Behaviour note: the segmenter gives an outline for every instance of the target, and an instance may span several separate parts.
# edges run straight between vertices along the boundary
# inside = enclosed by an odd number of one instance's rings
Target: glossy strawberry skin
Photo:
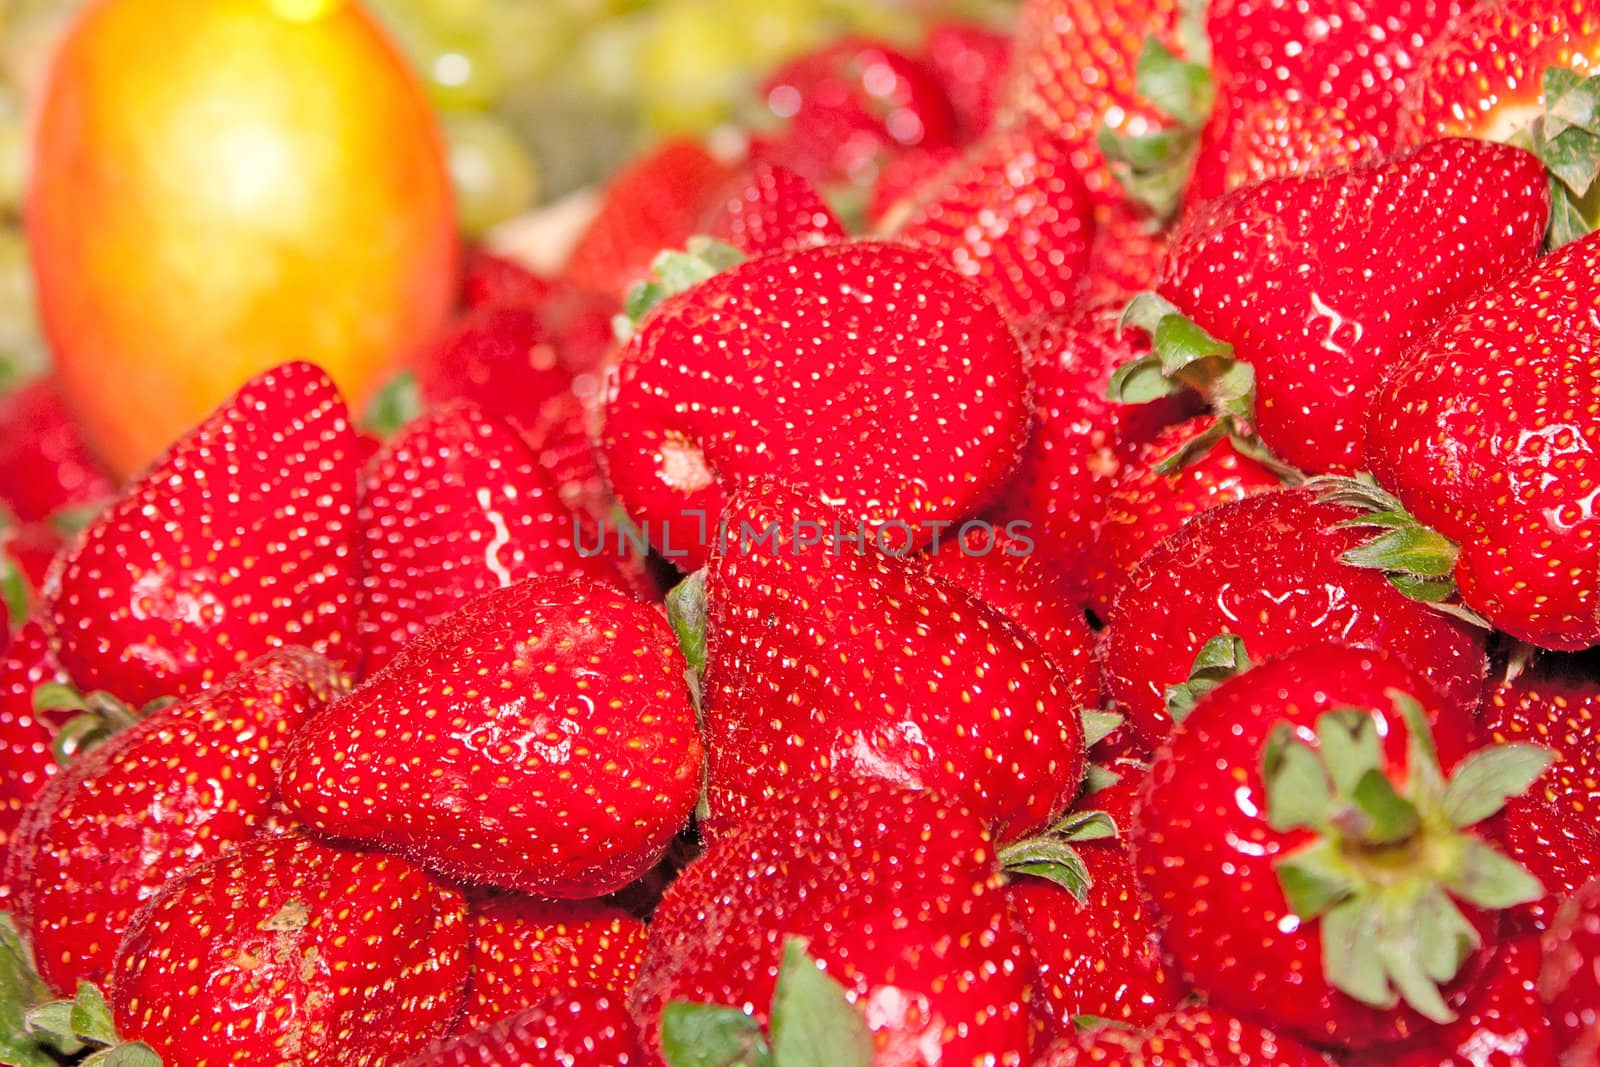
[[[897,233],[898,239],[937,251],[952,268],[986,289],[1008,319],[1015,321],[1050,312],[1061,312],[1076,300],[1088,263],[1095,224],[1089,194],[1072,161],[1072,145],[1038,129],[1024,127],[991,134],[940,179],[944,186],[916,209]]]
[[[1423,679],[1388,656],[1329,644],[1312,647],[1253,668],[1209,693],[1158,749],[1140,795],[1132,837],[1139,880],[1158,919],[1167,955],[1193,985],[1209,994],[1210,1003],[1313,1043],[1363,1049],[1423,1033],[1433,1025],[1403,1005],[1387,1010],[1368,1007],[1336,990],[1323,975],[1321,922],[1301,923],[1286,901],[1273,864],[1313,839],[1310,830],[1276,830],[1269,822],[1260,762],[1270,729],[1279,721],[1296,725],[1301,740],[1310,739],[1320,714],[1343,706],[1368,711],[1380,725],[1386,776],[1404,783],[1408,732],[1390,693],[1410,694],[1425,706],[1446,774],[1471,748],[1474,726],[1468,711],[1436,707]],[[1462,909],[1489,947],[1497,924],[1473,908]],[[1449,989],[1458,1002],[1471,982],[1464,977]],[[1480,949],[1473,957],[1481,965],[1489,949]]]
[[[918,203],[930,196],[939,185],[944,174],[964,158],[965,153],[956,147],[946,146],[938,149],[903,153],[892,158],[883,165],[873,186],[867,209],[868,218],[880,233],[893,232],[915,208]]]
[[[607,991],[560,992],[491,1026],[451,1038],[406,1061],[402,1067],[576,1067],[580,1064],[603,1064],[607,1067],[638,1067],[646,1062],[633,1035],[633,1024],[617,994]]]
[[[281,783],[285,806],[315,830],[400,852],[452,877],[552,897],[592,898],[621,887],[649,868],[688,819],[700,786],[701,746],[684,678],[685,664],[672,632],[657,611],[605,586],[579,579],[534,579],[483,594],[429,630],[296,737],[285,760]]]
[[[1163,226],[1143,209],[1127,201],[1099,212],[1082,297],[1083,307],[1114,309],[1118,314],[1139,294],[1154,289],[1159,282],[1172,228]]]
[[[579,554],[580,519],[562,500],[559,487],[512,428],[468,403],[458,403],[416,420],[388,443],[367,465],[359,514],[362,531],[363,595],[360,624],[366,672],[378,671],[408,642],[479,594],[533,577],[582,576],[615,583],[620,580],[608,554]]]
[[[1141,899],[1126,835],[1133,826],[1133,804],[1143,777],[1127,774],[1116,784],[1079,801],[1079,809],[1104,811],[1118,824],[1118,838],[1073,843],[1091,878],[1086,901],[1080,905],[1066,889],[1038,877],[1014,876],[1007,892],[1026,934],[1037,975],[1041,1010],[1051,1016],[1059,1032],[1071,1033],[1076,1016],[1091,1016],[1137,1028],[1153,1025],[1159,1017],[1177,1008],[1185,993],[1181,978],[1165,965],[1153,917]]]
[[[932,74],[916,61],[883,42],[846,37],[790,61],[766,79],[760,98],[782,125],[774,138],[754,149],[757,158],[785,165],[821,186],[842,183],[870,187],[885,160],[908,150],[928,150],[956,143],[959,136],[951,103]]]
[[[1457,303],[1531,260],[1542,243],[1548,216],[1547,178],[1534,156],[1518,149],[1457,139],[1432,143],[1382,163],[1311,177],[1280,179],[1238,191],[1191,214],[1173,237],[1159,292],[1256,370],[1256,423],[1264,442],[1284,461],[1309,473],[1363,470],[1367,412],[1383,373]]]
[[[1389,129],[1380,135],[1341,108],[1313,100],[1286,97],[1273,93],[1260,99],[1232,101],[1228,118],[1211,126],[1185,195],[1192,208],[1237,189],[1275,179],[1313,175],[1318,172],[1367,163],[1383,158],[1393,148]]]
[[[783,251],[793,251],[847,238],[843,227],[811,182],[787,167],[757,160],[731,184],[731,190],[707,217],[705,232],[751,256]]]
[[[1142,448],[1135,461],[1121,468],[1107,496],[1104,516],[1096,532],[1089,575],[1090,607],[1102,618],[1108,617],[1111,605],[1137,564],[1149,550],[1196,515],[1218,505],[1282,486],[1280,477],[1259,461],[1238,451],[1229,439],[1219,441],[1196,460],[1169,475],[1155,470],[1158,465],[1211,426],[1212,419],[1204,417],[1171,426]]]
[[[109,498],[115,491],[110,477],[93,457],[53,378],[46,377],[18,386],[0,397],[0,500],[16,519],[25,523],[43,520],[60,510]]]
[[[991,513],[1000,524],[1023,522],[1037,552],[1059,573],[1064,584],[1080,598],[1086,594],[1088,555],[1115,476],[1165,425],[1184,417],[1186,400],[1172,397],[1141,405],[1124,405],[1108,400],[1105,390],[1116,367],[1148,351],[1138,330],[1117,334],[1118,309],[1099,307],[1065,318],[1047,317],[1025,325],[1021,331],[1032,385],[1033,431],[1017,471]]]
[[[965,140],[973,140],[987,132],[995,120],[1006,87],[1014,41],[1013,36],[983,23],[951,20],[938,23],[928,30],[921,56],[922,63],[939,81],[954,110],[957,126]]]
[[[205,688],[271,648],[289,644],[307,646],[346,668],[358,659],[355,619],[359,594],[356,443],[345,404],[328,376],[308,363],[289,363],[259,375],[179,442],[83,532],[42,608],[60,664],[82,689],[105,689],[132,705]]]
[[[514,894],[481,895],[469,901],[468,937],[471,948],[472,973],[463,1014],[455,1029],[464,1032],[485,1028],[556,995],[584,991],[602,992],[615,999],[625,996],[638,972],[647,933],[643,922],[618,909],[592,901],[551,901]]]
[[[786,936],[807,938],[809,952],[863,1010],[876,1038],[878,1062],[915,1067],[982,1061],[1011,1067],[1022,1064],[1030,1042],[1030,986],[1025,945],[1010,916],[994,860],[994,845],[978,817],[933,795],[880,781],[798,784],[763,803],[721,838],[669,888],[652,923],[649,947],[629,1006],[649,1049],[658,1046],[660,1010],[674,1000],[745,1007],[765,1023]]]
[[[137,914],[116,957],[110,999],[119,1035],[149,1043],[167,1064],[298,1062],[346,1067],[378,1067],[398,1061],[442,1034],[459,1009],[468,973],[462,896],[396,856],[349,852],[295,836],[262,838],[175,878]]]
[[[601,444],[606,468],[621,503],[673,563],[690,570],[704,563],[707,535],[736,485],[757,474],[787,480],[821,493],[876,527],[889,522],[910,523],[918,547],[932,539],[927,523],[963,519],[984,503],[1014,463],[1027,427],[1022,359],[1007,325],[989,300],[925,251],[863,241],[753,259],[666,301],[647,317],[625,351],[607,399]]]
[[[1499,832],[1505,854],[1535,876],[1545,889],[1545,897],[1507,912],[1502,924],[1509,935],[1537,934],[1549,928],[1562,902],[1589,881],[1600,876],[1600,829],[1591,813],[1566,806],[1537,795],[1511,798],[1500,818]]]
[[[1098,1027],[1078,1036],[1065,1038],[1052,1045],[1036,1067],[1260,1067],[1328,1067],[1329,1061],[1313,1049],[1212,1008],[1195,1006],[1183,1008],[1155,1022],[1147,1032],[1133,1032],[1113,1026]]]
[[[0,849],[0,868],[8,853],[23,812],[59,769],[51,749],[58,725],[33,710],[33,693],[40,684],[65,681],[50,651],[43,629],[34,621],[24,625],[0,659]],[[0,900],[9,911],[16,888],[9,878],[0,877]]]
[[[1111,609],[1103,663],[1108,693],[1145,746],[1154,746],[1172,727],[1163,703],[1167,687],[1187,681],[1195,654],[1220,632],[1238,635],[1255,662],[1328,641],[1388,651],[1417,671],[1452,709],[1469,714],[1481,699],[1487,667],[1482,631],[1399,594],[1381,574],[1344,564],[1339,555],[1365,540],[1362,530],[1335,528],[1354,514],[1351,509],[1318,501],[1316,488],[1269,491],[1204,512],[1146,554]]]
[[[1600,329],[1588,288],[1600,267],[1600,236],[1591,234],[1530,265],[1459,308],[1392,369],[1370,413],[1368,459],[1372,473],[1416,518],[1462,546],[1453,571],[1463,601],[1498,628],[1539,647],[1575,650],[1600,643],[1600,520],[1592,511],[1593,451],[1600,446],[1600,384],[1594,372]]]
[[[344,681],[324,659],[303,649],[286,647],[252,662],[214,689],[164,709],[77,758],[51,781],[24,814],[9,856],[7,878],[17,891],[13,909],[31,940],[42,976],[58,991],[73,991],[79,981],[101,982],[110,968],[118,941],[135,912],[171,878],[255,836],[271,817],[277,803],[276,777],[288,739],[346,687]]]
[[[1098,694],[1088,670],[1074,677],[1057,671],[1088,666],[1082,654],[1059,666],[1000,613],[929,577],[919,563],[895,558],[870,543],[861,549],[834,532],[855,533],[852,519],[786,487],[763,480],[736,494],[726,515],[729,541],[714,555],[707,573],[707,663],[703,685],[709,760],[708,799],[714,833],[732,826],[751,805],[789,781],[822,773],[873,776],[946,794],[967,804],[1004,841],[1043,827],[1074,795],[1084,767],[1081,713]]]
[[[1590,882],[1563,906],[1553,928],[1543,937],[1544,967],[1540,977],[1540,992],[1549,1010],[1549,1018],[1566,1065],[1592,1064],[1600,1054],[1600,949],[1600,880]]]
[[[519,306],[536,309],[550,296],[552,283],[511,260],[478,247],[468,250],[464,260],[460,299],[461,306],[468,310],[499,305]]]

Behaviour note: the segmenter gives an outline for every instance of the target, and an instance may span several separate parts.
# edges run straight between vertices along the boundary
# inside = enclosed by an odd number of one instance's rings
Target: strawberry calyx
[[[1542,81],[1543,111],[1529,126],[1511,137],[1511,143],[1534,152],[1550,174],[1551,213],[1547,241],[1552,250],[1590,233],[1600,212],[1600,76],[1585,76],[1567,67],[1553,66],[1545,71]]]
[[[1323,476],[1311,480],[1308,484],[1321,490],[1319,501],[1356,509],[1361,514],[1336,524],[1335,528],[1369,528],[1379,531],[1371,539],[1341,554],[1342,562],[1355,567],[1382,571],[1392,585],[1405,596],[1482,628],[1490,629],[1489,622],[1460,602],[1453,573],[1460,546],[1412,517],[1398,500],[1365,477]]]
[[[10,915],[0,911],[0,1061],[18,1067],[56,1067],[69,1060],[81,1067],[161,1067],[160,1056],[143,1042],[124,1043],[113,1024],[110,1008],[100,990],[91,983],[81,982],[73,998],[56,999],[38,973],[30,951]]]
[[[725,1067],[734,1063],[746,1067],[801,1067],[822,1063],[844,1067],[870,1067],[875,1049],[865,1017],[851,1002],[845,988],[823,971],[809,954],[804,938],[788,937],[785,944],[770,1011],[770,1037],[756,1019],[735,1007],[674,1001],[665,1007],[661,1021],[661,1053],[668,1067]]]
[[[1482,945],[1482,938],[1457,901],[1485,911],[1502,910],[1541,898],[1540,881],[1468,829],[1497,813],[1511,797],[1523,795],[1556,759],[1556,753],[1537,746],[1517,744],[1490,746],[1465,757],[1448,779],[1443,774],[1425,711],[1411,695],[1392,688],[1387,694],[1407,725],[1406,776],[1398,784],[1385,769],[1384,741],[1374,714],[1360,708],[1335,708],[1317,719],[1314,749],[1291,722],[1280,722],[1271,729],[1261,756],[1269,825],[1276,831],[1310,830],[1315,838],[1278,861],[1275,867],[1284,896],[1302,922],[1320,921],[1324,974],[1329,984],[1363,1004],[1386,1011],[1403,1002],[1429,1019],[1445,1024],[1456,1018],[1441,991]]]
[[[52,745],[52,753],[59,767],[65,767],[74,759],[152,714],[173,703],[176,698],[162,697],[151,701],[137,711],[113,695],[103,690],[95,690],[85,694],[70,684],[48,682],[37,686],[31,699],[35,713],[69,712],[73,715],[57,730]]]
[[[1203,27],[1204,4],[1186,3],[1180,23],[1180,40],[1188,59],[1182,58],[1155,36],[1147,37],[1135,63],[1136,92],[1172,122],[1168,126],[1147,132],[1123,133],[1106,122],[1098,130],[1097,143],[1128,197],[1165,222],[1175,214],[1197,158],[1201,133],[1214,107],[1216,91],[1210,67],[1210,46]]]
[[[1043,833],[1002,846],[997,855],[1002,869],[1009,874],[1039,877],[1056,884],[1071,894],[1080,904],[1085,903],[1092,881],[1086,865],[1073,846],[1077,843],[1109,839],[1118,836],[1120,831],[1114,819],[1106,812],[1073,810]]]
[[[1167,687],[1165,694],[1166,710],[1174,723],[1182,723],[1203,697],[1230,679],[1242,674],[1254,665],[1249,656],[1242,638],[1228,633],[1222,633],[1208,640],[1197,654],[1187,681]]]
[[[382,440],[387,440],[423,414],[425,408],[416,374],[408,369],[394,374],[370,400],[363,411],[359,426]]]
[[[704,235],[689,238],[684,250],[666,250],[659,253],[651,263],[651,278],[635,283],[625,298],[623,312],[613,319],[613,331],[619,343],[625,343],[633,337],[644,318],[669,297],[682,293],[745,261],[747,257],[738,248]]]
[[[707,636],[708,610],[705,572],[703,568],[691,574],[668,592],[665,599],[667,618],[676,636],[687,663],[686,678],[694,705],[698,711],[702,702],[702,677],[707,659]]]

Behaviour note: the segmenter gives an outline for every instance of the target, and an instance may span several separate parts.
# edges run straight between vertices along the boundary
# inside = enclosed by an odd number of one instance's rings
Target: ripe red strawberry
[[[668,890],[653,920],[646,956],[630,1005],[648,1050],[660,1049],[662,1010],[673,1001],[735,1006],[765,1024],[788,938],[803,939],[807,951],[843,989],[871,1028],[877,1063],[917,1067],[976,1062],[1016,1067],[1025,1062],[1032,1028],[1026,947],[1008,912],[992,840],[978,817],[931,794],[881,781],[840,781],[798,785],[761,804],[725,833]]]
[[[662,249],[682,247],[732,176],[732,171],[691,140],[673,139],[644,155],[612,178],[605,190],[601,207],[571,252],[562,278],[577,286],[621,298],[631,285],[648,273],[650,263]]]
[[[1084,680],[1080,694],[1099,693],[1098,667],[1094,657],[1094,640],[1082,612],[1023,531],[1016,537],[987,523],[977,522],[959,526],[923,557],[929,573],[1003,614],[1030,637],[1066,677]],[[1087,703],[1098,704],[1097,696],[1090,696]]]
[[[1136,568],[1110,612],[1103,664],[1107,692],[1145,745],[1154,746],[1172,727],[1164,704],[1168,688],[1185,682],[1201,648],[1218,633],[1237,634],[1256,663],[1311,645],[1335,640],[1352,647],[1383,648],[1420,673],[1453,711],[1470,714],[1480,700],[1487,668],[1483,633],[1475,627],[1404,596],[1379,574],[1341,561],[1342,554],[1361,543],[1364,532],[1338,525],[1358,516],[1353,509],[1320,500],[1317,488],[1294,488],[1263,493],[1205,511],[1151,550]]]
[[[980,22],[953,20],[939,23],[928,29],[920,60],[939,82],[951,104],[963,140],[974,140],[986,133],[993,123],[1006,87],[1014,41],[1013,35]]]
[[[1564,1054],[1563,1064],[1573,1067],[1595,1063],[1600,1056],[1600,879],[1590,883],[1564,905],[1553,929],[1543,939],[1545,961],[1540,980],[1540,993],[1546,1003],[1559,1048]]]
[[[757,160],[733,184],[729,195],[709,213],[704,231],[751,256],[780,251],[792,251],[846,238],[845,229],[811,183],[790,168]]]
[[[1600,379],[1592,372],[1600,329],[1587,288],[1600,267],[1599,235],[1572,243],[1521,270],[1459,308],[1398,364],[1379,390],[1368,428],[1370,470],[1411,515],[1460,547],[1444,554],[1433,573],[1453,577],[1463,602],[1498,628],[1539,647],[1577,650],[1600,642],[1600,518],[1593,512],[1593,452],[1600,444]]]
[[[1142,448],[1136,460],[1122,468],[1107,495],[1104,516],[1096,531],[1089,574],[1090,607],[1102,618],[1107,618],[1112,604],[1141,558],[1155,545],[1204,510],[1283,485],[1280,475],[1260,460],[1237,450],[1227,436],[1206,446],[1205,438],[1215,425],[1214,419],[1202,418],[1171,426]],[[1182,463],[1170,471],[1162,468],[1174,459]],[[1198,456],[1191,456],[1196,446],[1204,449]]]
[[[288,644],[306,645],[344,667],[357,660],[356,615],[359,594],[356,444],[344,402],[326,374],[307,363],[289,363],[259,375],[175,444],[123,497],[86,528],[41,609],[62,666],[81,688],[107,690],[132,705],[206,688],[269,649]]]
[[[1529,796],[1512,798],[1507,804],[1499,831],[1506,855],[1533,874],[1545,889],[1543,896],[1508,912],[1502,925],[1510,935],[1537,934],[1549,928],[1562,902],[1591,880],[1600,876],[1600,830],[1591,811],[1564,807],[1546,799],[1548,775]]]
[[[854,519],[777,483],[758,480],[734,496],[724,517],[728,541],[714,553],[706,573],[704,708],[709,753],[708,800],[714,828],[726,831],[753,803],[789,782],[821,772],[886,778],[902,785],[938,791],[967,804],[1004,841],[1046,827],[1074,797],[1082,775],[1084,735],[1081,717],[1099,698],[1087,655],[1057,665],[999,612],[928,576],[921,563],[892,557],[873,544],[870,531],[856,544]]]
[[[581,990],[554,994],[538,1004],[487,1027],[444,1041],[407,1061],[401,1067],[576,1067],[590,1064],[612,1067],[639,1067],[646,1062],[633,1035],[633,1025],[620,998],[612,991]]]
[[[360,626],[367,673],[380,669],[407,643],[480,593],[534,577],[581,575],[600,581],[619,581],[609,555],[580,555],[578,516],[563,503],[558,486],[513,429],[468,403],[457,403],[417,420],[385,446],[366,468],[360,513],[363,542],[363,597]]]
[[[1009,320],[1020,320],[1048,312],[1060,312],[1075,302],[1088,262],[1094,222],[1088,193],[1072,162],[1072,145],[1036,128],[1023,127],[991,134],[941,178],[942,187],[914,211],[895,235],[901,240],[934,250],[953,268],[985,289]]]
[[[1542,959],[1539,939],[1526,937],[1506,943],[1456,1021],[1427,1035],[1419,1044],[1400,1047],[1387,1046],[1348,1059],[1345,1067],[1557,1067],[1558,1060],[1551,1026],[1537,989]]]
[[[1154,289],[1159,281],[1171,231],[1138,206],[1125,202],[1099,212],[1082,299],[1084,307],[1124,309],[1139,293]]]
[[[31,940],[42,976],[56,989],[70,994],[79,981],[101,982],[108,971],[119,940],[134,913],[172,877],[254,836],[276,808],[276,776],[288,738],[345,687],[326,660],[301,648],[271,651],[213,689],[165,708],[80,757],[46,786],[24,815],[9,854],[7,878],[16,891],[13,910]]]
[[[554,897],[594,897],[619,888],[649,869],[688,819],[700,787],[701,746],[685,682],[686,665],[671,630],[656,610],[603,585],[575,578],[528,580],[477,598],[401,650],[389,664],[299,734],[290,747],[281,780],[284,803],[295,816],[318,831],[396,850],[453,877]]]
[[[135,916],[116,958],[110,993],[118,1033],[150,1044],[167,1064],[248,1063],[378,1067],[401,1060],[443,1033],[459,1009],[467,975],[463,897],[397,856],[349,852],[294,836],[259,839],[176,877]]]
[[[1168,955],[1209,1002],[1309,1042],[1360,1050],[1426,1033],[1432,1023],[1450,1023],[1497,942],[1497,911],[1539,897],[1538,881],[1497,851],[1491,816],[1538,778],[1554,754],[1533,746],[1501,746],[1468,754],[1476,726],[1469,712],[1437,702],[1423,678],[1384,654],[1324,644],[1305,648],[1225,681],[1203,698],[1158,750],[1140,797],[1132,836],[1140,881],[1155,911]]]
[[[871,186],[885,161],[906,150],[929,150],[956,143],[959,133],[953,107],[935,77],[920,63],[881,41],[846,37],[790,61],[769,77],[760,91],[763,103],[782,125],[775,137],[755,148],[756,157],[787,166],[822,187],[844,182],[864,188]]]
[[[1116,783],[1079,801],[1080,809],[1102,811],[1115,823],[1118,833],[1106,839],[1073,842],[1091,880],[1082,903],[1064,887],[1039,877],[1014,877],[1007,892],[1025,931],[1037,973],[1041,1007],[1065,1033],[1071,1030],[1075,1018],[1089,1016],[1136,1027],[1152,1026],[1160,1016],[1177,1008],[1185,992],[1181,979],[1163,961],[1153,917],[1140,898],[1126,834],[1133,824],[1133,802],[1143,778],[1126,765],[1118,765],[1125,775]]]
[[[944,174],[966,154],[955,147],[946,146],[936,149],[902,153],[891,158],[881,167],[866,208],[868,220],[875,226],[877,232],[892,233],[922,200],[926,199],[939,184]]]
[[[458,1031],[484,1028],[557,994],[595,991],[617,998],[624,996],[636,977],[645,946],[645,923],[612,906],[590,901],[550,901],[514,894],[493,894],[470,900],[468,917],[472,975]]]
[[[1322,171],[1375,161],[1393,149],[1391,128],[1381,136],[1342,109],[1317,100],[1279,95],[1275,92],[1258,99],[1231,101],[1226,121],[1214,123],[1197,157],[1194,175],[1185,193],[1189,204],[1196,205],[1239,188],[1278,178],[1306,176]]]
[[[0,500],[15,518],[24,523],[40,521],[65,508],[74,508],[110,498],[114,493],[112,481],[93,458],[74,417],[66,405],[53,378],[42,377],[0,395]]]
[[[1149,1029],[1139,1033],[1115,1026],[1098,1026],[1079,1036],[1061,1039],[1047,1051],[1036,1067],[1329,1067],[1327,1058],[1295,1041],[1208,1007],[1185,1007],[1154,1022]]]
[[[536,309],[551,295],[552,283],[528,270],[520,264],[481,248],[469,249],[465,257],[461,290],[461,305],[469,311],[489,306],[506,305]]]
[[[910,524],[916,547],[932,539],[928,523],[960,521],[985,501],[1014,463],[1026,430],[1025,381],[1016,341],[992,302],[927,252],[885,244],[851,242],[744,262],[662,302],[647,315],[625,350],[606,404],[601,453],[619,500],[660,551],[686,570],[703,564],[709,532],[733,488],[756,474],[787,480],[825,496],[874,527]]]
[[[0,868],[10,847],[16,827],[25,808],[59,769],[53,751],[57,724],[33,709],[34,691],[44,683],[65,681],[51,654],[43,629],[35,622],[26,623],[0,659]],[[8,878],[0,877],[0,901],[9,901],[16,890]]]
[[[1115,369],[1147,350],[1137,330],[1118,335],[1116,311],[1106,306],[1081,312],[1070,319],[1045,318],[1024,326],[1023,338],[1032,384],[1035,427],[1018,472],[992,513],[1004,525],[1022,521],[1038,552],[1061,576],[1061,580],[1080,597],[1084,594],[1088,571],[1088,552],[1104,513],[1106,500],[1118,472],[1167,424],[1184,417],[1186,397],[1167,397],[1148,404],[1121,404],[1107,398],[1107,385]]]
[[[1466,140],[1435,142],[1383,162],[1311,177],[1282,179],[1239,190],[1190,214],[1172,238],[1159,294],[1168,302],[1138,320],[1159,333],[1173,307],[1210,335],[1201,351],[1226,368],[1232,356],[1254,368],[1254,424],[1266,445],[1288,464],[1309,472],[1363,470],[1367,412],[1384,371],[1458,303],[1532,259],[1542,243],[1549,212],[1546,179],[1537,159],[1520,150]],[[1170,375],[1176,349],[1159,339],[1156,356]],[[1189,344],[1189,333],[1168,327],[1163,335]],[[1198,372],[1192,347],[1183,374]]]

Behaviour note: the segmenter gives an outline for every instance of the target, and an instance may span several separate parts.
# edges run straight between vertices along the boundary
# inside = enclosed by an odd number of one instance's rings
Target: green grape
[[[35,309],[35,296],[26,243],[19,230],[3,228],[0,232],[0,358],[12,369],[24,375],[30,375],[43,367],[45,360],[44,346],[40,338]]]
[[[645,41],[639,61],[639,93],[647,120],[658,131],[672,133],[700,130],[713,126],[727,117],[734,96],[743,85],[747,61],[747,42],[741,40],[738,23],[729,19],[725,5],[704,0],[673,0],[656,11],[654,30]]]
[[[435,0],[376,0],[374,8],[417,70],[435,107],[448,110],[482,110],[491,107],[501,93],[503,82],[495,55],[488,47],[480,30],[472,25],[453,26],[441,21],[434,9]]]
[[[492,0],[484,14],[483,37],[507,85],[527,85],[555,77],[570,58],[583,24],[573,13],[560,5],[541,0]]]
[[[780,63],[822,43],[829,34],[829,28],[815,0],[765,0],[757,5],[738,0],[726,0],[721,5],[728,20],[737,27],[744,43],[746,60],[758,78]]]
[[[638,84],[639,58],[653,30],[649,17],[636,15],[608,20],[598,24],[580,40],[575,60],[574,77],[569,88],[580,93],[589,93],[605,99],[621,99],[634,97]]]
[[[467,235],[476,237],[493,226],[525,212],[536,203],[539,193],[539,177],[537,169],[525,146],[503,122],[495,118],[475,115],[451,115],[444,120],[449,149],[449,165],[456,192],[458,220]]]

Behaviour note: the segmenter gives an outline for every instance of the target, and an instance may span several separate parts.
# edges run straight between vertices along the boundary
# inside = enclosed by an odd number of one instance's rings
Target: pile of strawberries
[[[1600,21],[1578,0],[1215,0],[1204,12],[1172,0],[1027,0],[1015,37],[968,24],[939,27],[918,56],[864,39],[838,42],[773,74],[747,141],[733,157],[675,141],[618,176],[559,277],[541,278],[485,253],[470,260],[459,317],[359,420],[318,367],[288,363],[258,377],[121,490],[100,473],[47,379],[9,397],[0,416],[0,492],[12,510],[3,587],[13,630],[0,664],[0,1064],[681,1067],[1592,1067],[1600,1062],[1600,662],[1600,442],[1600,77]]]

